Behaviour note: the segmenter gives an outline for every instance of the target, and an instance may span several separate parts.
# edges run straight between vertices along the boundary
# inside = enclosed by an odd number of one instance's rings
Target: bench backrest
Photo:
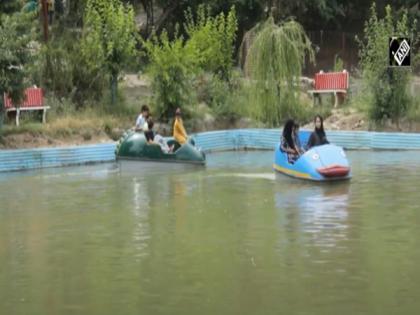
[[[319,73],[315,74],[315,90],[336,90],[334,89],[347,90],[349,87],[349,73],[344,71],[342,72]]]
[[[43,106],[44,102],[43,96],[43,92],[41,88],[29,88],[25,90],[25,94],[24,99],[22,102],[19,107],[38,107]],[[6,109],[16,107],[12,102],[12,100],[8,97],[6,93],[4,95],[4,105]]]

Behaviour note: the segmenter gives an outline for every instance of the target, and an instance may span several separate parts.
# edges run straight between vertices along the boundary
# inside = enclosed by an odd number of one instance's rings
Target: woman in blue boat
[[[322,116],[318,115],[316,115],[314,121],[315,125],[315,129],[311,134],[308,141],[307,146],[308,150],[315,146],[319,146],[321,145],[328,144],[329,143],[326,137],[325,130],[324,132],[323,120]]]
[[[286,122],[286,123],[283,129],[283,133],[281,138],[280,149],[283,152],[287,153],[289,163],[294,163],[299,157],[299,149],[298,149],[294,140],[294,134],[295,124],[294,120],[290,119]]]
[[[301,156],[305,151],[301,144],[299,136],[299,132],[300,126],[296,121],[293,130],[293,138],[295,145],[299,152]]]

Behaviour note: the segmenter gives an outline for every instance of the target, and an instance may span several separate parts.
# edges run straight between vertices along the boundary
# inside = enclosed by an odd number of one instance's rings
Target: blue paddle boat
[[[293,164],[288,162],[288,158],[286,153],[280,150],[280,143],[276,147],[275,152],[274,169],[279,172],[292,177],[317,181],[346,180],[351,178],[350,166],[345,154],[344,150],[340,147],[330,144],[314,147],[303,154]]]

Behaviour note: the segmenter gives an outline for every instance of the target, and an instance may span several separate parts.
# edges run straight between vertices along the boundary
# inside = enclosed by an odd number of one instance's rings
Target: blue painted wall
[[[111,161],[115,159],[114,155],[115,145],[113,142],[108,144],[104,144],[81,146],[58,148],[45,148],[35,149],[13,150],[0,150],[0,171],[10,171],[62,166]]]
[[[115,143],[69,147],[59,148],[50,148],[15,150],[0,150],[0,171],[10,171],[62,166],[102,162],[110,162],[115,160],[114,149],[115,151]],[[227,130],[206,132],[195,134],[194,137],[197,145],[205,151],[227,150],[248,148],[253,149],[267,149],[272,150],[275,145],[279,142],[281,130],[277,129],[239,129],[235,130]],[[340,131],[331,131],[326,133],[329,141],[347,149],[420,149],[420,134],[396,133],[360,132]],[[306,143],[309,136],[310,132],[305,130],[301,130],[301,140],[302,144]]]

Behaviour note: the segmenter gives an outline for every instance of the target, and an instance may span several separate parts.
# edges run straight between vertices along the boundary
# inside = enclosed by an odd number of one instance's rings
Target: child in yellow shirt
[[[175,119],[173,132],[173,136],[176,141],[181,145],[187,142],[188,138],[188,136],[183,125],[183,122],[181,116],[181,109],[179,108],[178,107],[175,113]]]

